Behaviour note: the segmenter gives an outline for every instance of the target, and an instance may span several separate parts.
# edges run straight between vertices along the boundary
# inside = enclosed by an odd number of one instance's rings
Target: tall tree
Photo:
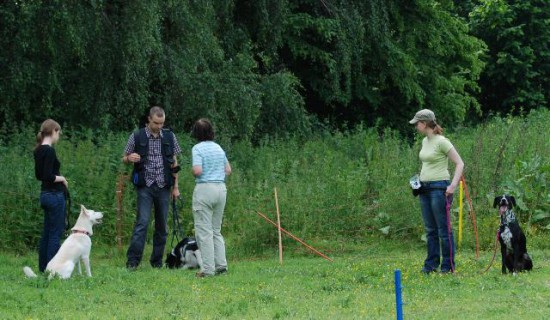
[[[480,79],[481,93],[479,99],[486,111],[491,110],[500,111],[506,113],[513,109],[523,108],[527,110],[539,107],[550,107],[550,0],[481,0],[471,15],[471,22],[472,32],[486,43],[489,49],[486,59],[488,64]]]

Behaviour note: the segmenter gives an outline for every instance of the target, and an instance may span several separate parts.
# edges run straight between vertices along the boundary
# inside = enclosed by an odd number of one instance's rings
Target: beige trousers
[[[215,274],[216,270],[227,268],[224,238],[221,233],[221,229],[227,194],[226,184],[222,183],[201,183],[196,185],[193,194],[192,206],[194,221],[195,235],[203,260],[202,272],[210,275]]]

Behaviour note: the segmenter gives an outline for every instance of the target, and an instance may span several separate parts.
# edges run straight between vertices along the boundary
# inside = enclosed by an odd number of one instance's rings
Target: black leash
[[[66,232],[69,231],[70,225],[70,215],[72,204],[71,197],[69,192],[67,188],[64,188],[64,191],[66,203],[65,226],[65,230]]]
[[[179,218],[177,210],[177,201],[175,197],[172,201],[172,223],[173,225],[172,230],[171,247],[175,246],[174,245],[174,239],[176,239],[178,244],[185,236],[179,219]]]

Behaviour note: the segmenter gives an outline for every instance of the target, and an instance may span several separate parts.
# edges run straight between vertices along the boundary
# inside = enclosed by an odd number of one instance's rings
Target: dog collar
[[[72,233],[81,233],[86,235],[91,236],[89,232],[82,230],[72,230]]]

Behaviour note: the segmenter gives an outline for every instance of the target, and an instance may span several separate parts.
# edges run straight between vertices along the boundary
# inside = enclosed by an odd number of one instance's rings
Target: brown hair
[[[436,134],[440,135],[443,134],[443,128],[439,125],[435,122],[437,121],[433,121],[429,120],[431,121],[425,121],[426,126],[429,128],[433,129],[433,133]]]
[[[164,112],[163,108],[162,108],[158,106],[152,106],[149,112],[149,117],[151,117],[156,116],[160,118],[165,116],[165,112]]]
[[[202,118],[198,120],[197,120],[193,126],[192,131],[192,137],[199,141],[199,142],[206,141],[213,141],[215,136],[213,127],[210,121],[206,118]]]
[[[44,138],[53,135],[54,131],[57,132],[61,130],[59,123],[52,119],[46,119],[41,125],[40,130],[37,135],[36,138],[36,142],[35,149],[42,144]]]

